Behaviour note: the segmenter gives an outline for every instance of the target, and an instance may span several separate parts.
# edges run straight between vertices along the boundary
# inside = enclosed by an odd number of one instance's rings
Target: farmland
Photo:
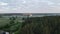
[[[54,16],[48,15],[50,16],[43,15],[45,16],[41,15],[43,16],[39,15],[34,15],[30,17],[28,16],[4,16],[0,17],[0,30],[3,30],[9,32],[9,34],[13,34],[11,33],[18,34],[60,34],[60,16],[58,15],[59,16],[55,15]],[[26,17],[27,17],[27,18],[26,19]]]

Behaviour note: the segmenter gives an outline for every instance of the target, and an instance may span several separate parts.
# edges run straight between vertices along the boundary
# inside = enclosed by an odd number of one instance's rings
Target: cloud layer
[[[59,13],[60,11],[60,0],[0,0],[0,13]]]

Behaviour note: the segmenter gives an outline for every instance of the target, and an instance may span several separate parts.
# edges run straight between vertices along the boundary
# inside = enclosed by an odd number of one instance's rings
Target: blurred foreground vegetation
[[[0,30],[2,30],[7,31],[11,34],[14,32],[16,34],[60,34],[60,16],[45,16],[43,17],[32,17],[22,18],[23,22],[20,22],[16,17],[12,17],[7,20],[5,25],[4,26],[0,26]],[[3,21],[5,22],[4,19]],[[7,24],[7,22],[8,22],[8,23]]]

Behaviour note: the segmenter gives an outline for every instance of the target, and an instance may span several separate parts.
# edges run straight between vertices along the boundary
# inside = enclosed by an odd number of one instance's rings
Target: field
[[[0,18],[0,26],[3,26],[7,24],[8,22],[9,24],[9,19],[7,18]]]
[[[1,17],[0,20],[0,27],[3,26],[5,26],[7,23],[8,25],[10,20],[8,19],[12,17],[4,16],[6,17]],[[22,22],[22,18],[21,17],[17,17],[15,21],[15,22],[19,21],[17,22]]]
[[[7,31],[11,34],[14,32],[14,34],[60,34],[60,16],[46,16],[40,17],[42,16],[38,17],[40,16],[36,17],[35,16],[33,17],[29,17],[25,18],[25,16],[23,20],[22,18],[24,17],[19,16],[21,17],[1,17],[0,20],[0,27],[1,27],[3,28],[0,28],[1,29],[5,31]],[[11,18],[13,19],[10,19]],[[4,26],[5,27],[3,27],[3,26]]]

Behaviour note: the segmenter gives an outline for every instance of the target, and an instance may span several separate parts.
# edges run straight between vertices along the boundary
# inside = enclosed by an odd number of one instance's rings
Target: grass
[[[9,17],[2,17],[4,18],[0,18],[0,26],[3,26],[9,23]],[[21,22],[22,21],[20,17],[16,19],[15,22],[17,21]]]

